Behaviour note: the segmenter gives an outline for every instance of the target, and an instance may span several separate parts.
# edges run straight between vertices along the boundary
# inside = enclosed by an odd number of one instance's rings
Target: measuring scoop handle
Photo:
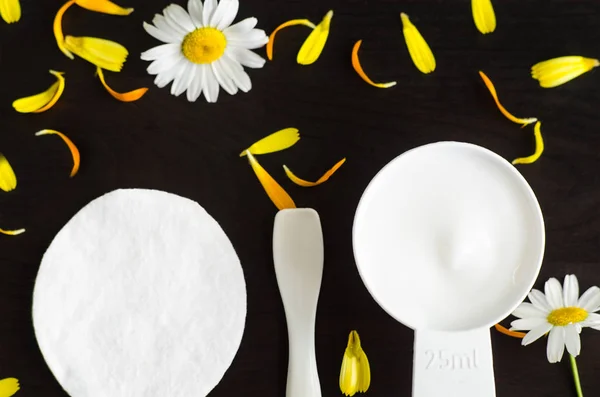
[[[450,396],[473,397],[496,397],[495,388],[490,332],[488,328],[456,332],[443,332],[419,330],[415,332],[413,382],[413,397],[429,397]]]

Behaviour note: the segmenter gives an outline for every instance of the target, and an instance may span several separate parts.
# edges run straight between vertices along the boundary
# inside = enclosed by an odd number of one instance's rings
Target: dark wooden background
[[[171,0],[132,0],[121,4],[137,8],[130,17],[107,16],[73,8],[65,15],[65,33],[111,38],[125,45],[131,54],[122,74],[107,73],[108,83],[121,92],[147,85],[151,91],[139,102],[124,105],[108,95],[94,76],[94,67],[80,59],[71,62],[58,51],[52,33],[52,19],[63,0],[22,0],[23,18],[17,25],[0,24],[0,149],[9,159],[19,179],[16,191],[0,194],[0,228],[27,228],[26,235],[0,238],[0,377],[19,377],[22,397],[66,396],[49,371],[36,345],[30,313],[32,290],[41,256],[59,229],[87,202],[113,189],[135,187],[162,189],[197,201],[221,224],[236,248],[244,269],[248,292],[248,312],[245,335],[233,365],[211,396],[279,396],[285,393],[287,358],[286,327],[271,260],[271,232],[275,211],[245,160],[236,155],[257,139],[284,127],[299,127],[303,139],[293,149],[260,158],[263,165],[282,183],[299,205],[316,208],[322,217],[326,248],[326,261],[316,331],[318,366],[324,396],[340,395],[337,380],[348,331],[358,329],[372,366],[371,396],[410,396],[413,332],[390,318],[371,298],[356,272],[351,245],[351,229],[355,208],[366,184],[385,163],[410,148],[441,140],[458,140],[482,145],[509,159],[530,154],[534,147],[532,128],[522,130],[501,116],[476,72],[483,69],[495,83],[505,106],[519,116],[541,118],[547,149],[538,163],[519,167],[540,200],[547,225],[547,250],[538,288],[551,276],[578,275],[582,289],[600,284],[600,128],[600,74],[594,71],[560,88],[545,90],[529,77],[529,66],[544,59],[565,55],[600,56],[600,3],[596,0],[495,0],[498,31],[485,37],[475,29],[468,0],[369,1],[365,0],[242,0],[238,19],[255,15],[267,33],[286,20],[306,17],[317,23],[329,9],[335,10],[329,42],[317,63],[304,68],[295,63],[296,52],[309,31],[301,26],[280,32],[273,61],[250,73],[254,89],[232,97],[222,91],[217,104],[190,103],[154,86],[138,54],[159,43],[142,30],[142,21],[148,21]],[[492,332],[498,396],[575,396],[568,361],[553,365],[547,363],[543,339],[524,349],[517,340]],[[437,70],[427,77],[414,68],[404,44],[399,16],[400,11],[409,14],[431,46],[437,58]],[[56,106],[44,114],[20,115],[10,107],[14,99],[38,92],[52,83],[48,68],[66,72],[66,91]],[[585,395],[597,395],[600,387],[600,332],[585,328],[579,364]],[[313,189],[298,188],[285,178],[281,165],[285,163],[301,176],[313,180],[343,156],[349,160],[328,183]],[[364,68],[375,81],[398,80],[397,87],[384,91],[366,85],[351,68],[349,52],[357,39],[364,39],[361,55]],[[58,129],[71,137],[82,153],[81,171],[70,180],[71,156],[58,137],[35,138],[33,133],[44,128]]]

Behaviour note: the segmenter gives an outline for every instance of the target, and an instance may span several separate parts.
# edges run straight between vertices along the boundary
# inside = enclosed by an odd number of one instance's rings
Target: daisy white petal
[[[516,317],[521,318],[527,318],[532,317],[537,318],[541,318],[545,319],[547,317],[547,313],[544,312],[532,304],[525,302],[519,305],[512,314]]]
[[[158,74],[154,81],[156,85],[160,88],[162,88],[169,84],[173,80],[180,69],[185,65],[186,61],[182,56],[171,68],[164,71]]]
[[[583,328],[581,324],[583,323],[576,323],[575,326],[577,330],[578,333],[580,334],[582,332],[582,328]]]
[[[600,289],[596,285],[587,289],[579,299],[577,306],[582,308],[589,312],[593,312],[597,311],[600,304]]]
[[[199,97],[201,93],[202,89],[202,77],[203,79],[202,70],[202,65],[194,65],[194,68],[192,72],[193,76],[189,87],[187,91],[187,97],[188,101],[192,102],[196,101]]]
[[[204,95],[208,103],[214,103],[217,101],[219,93],[219,84],[214,74],[210,65],[204,65],[205,71],[204,73],[206,78],[205,82],[205,86]]]
[[[566,348],[569,353],[570,354],[575,357],[579,355],[581,350],[581,342],[580,337],[575,325],[570,325],[564,328],[565,338],[565,342]]]
[[[545,318],[534,317],[532,318],[527,318],[515,320],[511,323],[511,331],[519,330],[524,331],[529,331],[548,323]]]
[[[526,346],[535,341],[541,337],[553,328],[554,327],[550,324],[546,322],[546,323],[539,326],[533,329],[526,334],[522,341],[522,346]]]
[[[230,12],[234,14],[230,21],[225,27],[229,26],[229,25],[233,20],[237,14],[239,3],[233,0],[221,0],[217,6],[210,20],[209,25],[215,27],[220,30],[224,29],[218,25],[226,18],[229,19]]]
[[[157,60],[164,57],[171,57],[177,55],[181,50],[177,44],[169,43],[170,44],[165,44],[158,46],[146,51],[141,54],[141,60],[152,61]]]
[[[564,307],[563,297],[563,293],[561,285],[556,278],[551,278],[546,282],[545,286],[545,290],[546,298],[549,304],[552,309],[556,309]]]
[[[143,26],[147,33],[159,40],[165,43],[175,43],[180,42],[176,36],[161,30],[154,26],[145,22],[144,21]]]
[[[565,306],[568,307],[576,306],[578,301],[579,293],[579,288],[578,281],[575,275],[565,275],[564,285],[563,296]]]
[[[259,29],[252,29],[251,31],[244,34],[234,33],[230,33],[226,35],[229,45],[241,47],[248,49],[256,49],[261,47],[265,45],[269,40],[264,31]]]
[[[246,72],[243,69],[240,64],[231,59],[226,53],[221,59],[223,68],[229,76],[243,92],[248,92],[252,87],[250,79]]]
[[[533,305],[539,309],[547,313],[549,313],[552,309],[548,303],[548,302],[545,295],[540,291],[536,289],[531,289],[533,290],[529,293],[528,297]]]
[[[186,34],[186,31],[180,28],[179,25],[173,22],[169,22],[165,16],[158,14],[156,14],[153,19],[152,23],[159,29],[172,35],[177,38],[177,41],[180,42]]]
[[[235,95],[238,91],[238,87],[233,81],[226,73],[221,65],[220,59],[210,65],[211,67],[216,79],[221,87],[228,93],[231,95]]]
[[[203,11],[203,5],[201,0],[188,0],[188,12],[195,26],[199,28],[203,27],[202,17]]]
[[[547,350],[547,358],[550,363],[556,363],[561,361],[564,352],[565,346],[565,331],[564,327],[554,327],[550,332],[548,339]]]
[[[184,57],[180,54],[175,54],[174,56],[164,57],[156,60],[151,63],[147,68],[147,72],[152,75],[158,74],[168,70],[172,68],[176,65],[184,61]]]
[[[193,68],[193,64],[189,63],[184,63],[183,67],[179,69],[179,70],[174,79],[171,88],[171,94],[175,96],[181,95],[188,87],[190,78],[194,76],[191,72]]]
[[[256,26],[258,22],[256,18],[251,17],[243,20],[223,30],[223,33],[227,36],[232,35],[242,35],[249,32]]]
[[[588,315],[586,319],[580,323],[577,323],[584,327],[589,327],[600,326],[600,314],[594,313],[588,313]]]
[[[196,27],[192,21],[190,16],[183,7],[177,4],[172,4],[164,10],[165,17],[176,24],[186,32],[193,31]]]
[[[173,8],[174,4],[170,4],[163,12],[165,16],[157,14],[153,20],[153,23],[158,27],[162,28],[162,24],[160,27],[157,23],[159,21],[165,21],[159,23],[166,23],[169,27],[177,32],[182,36],[185,36],[190,30],[186,29],[174,15]]]
[[[257,54],[247,49],[239,47],[232,47],[227,50],[230,52],[230,56],[236,60],[242,65],[251,68],[262,68],[266,61],[261,57]]]
[[[233,21],[237,15],[239,8],[239,0],[232,0],[229,6],[227,9],[225,14],[219,22],[217,22],[217,29],[222,30],[230,26]]]
[[[202,20],[205,27],[211,26],[210,23],[213,14],[217,7],[217,0],[206,0],[204,4],[203,12],[203,16]]]

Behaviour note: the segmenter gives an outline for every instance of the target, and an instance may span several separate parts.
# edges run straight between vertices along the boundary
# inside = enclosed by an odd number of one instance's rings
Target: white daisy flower
[[[251,88],[251,81],[243,67],[260,68],[264,65],[265,60],[250,50],[262,47],[268,42],[268,38],[263,30],[255,29],[257,18],[248,18],[235,24],[231,25],[237,14],[239,6],[239,0],[206,0],[203,5],[202,0],[189,0],[187,13],[184,8],[176,4],[171,4],[164,9],[163,15],[157,14],[153,20],[153,24],[144,23],[145,30],[155,38],[165,43],[142,53],[141,58],[148,61],[152,61],[147,70],[149,74],[156,75],[155,83],[160,89],[172,81],[171,94],[178,96],[187,90],[187,100],[194,101],[203,93],[208,102],[217,102],[220,87],[233,96],[240,90],[247,93]]]
[[[600,288],[594,286],[590,288],[579,298],[578,280],[575,275],[566,275],[564,282],[564,289],[556,278],[549,279],[545,284],[545,294],[538,290],[533,289],[528,296],[531,303],[523,302],[512,314],[520,319],[511,322],[511,330],[518,330],[529,331],[522,341],[522,345],[528,345],[549,332],[547,348],[547,357],[550,363],[555,363],[561,360],[566,346],[568,353],[575,357],[580,353],[581,348],[580,333],[583,327],[590,327],[600,331],[600,314],[594,313],[600,310]]]

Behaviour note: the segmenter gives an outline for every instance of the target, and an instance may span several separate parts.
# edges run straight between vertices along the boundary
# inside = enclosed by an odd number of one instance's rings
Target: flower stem
[[[575,357],[571,355],[569,355],[575,384],[575,387],[577,392],[577,396],[579,397],[583,397],[582,389],[581,387],[579,375],[576,361]]]

